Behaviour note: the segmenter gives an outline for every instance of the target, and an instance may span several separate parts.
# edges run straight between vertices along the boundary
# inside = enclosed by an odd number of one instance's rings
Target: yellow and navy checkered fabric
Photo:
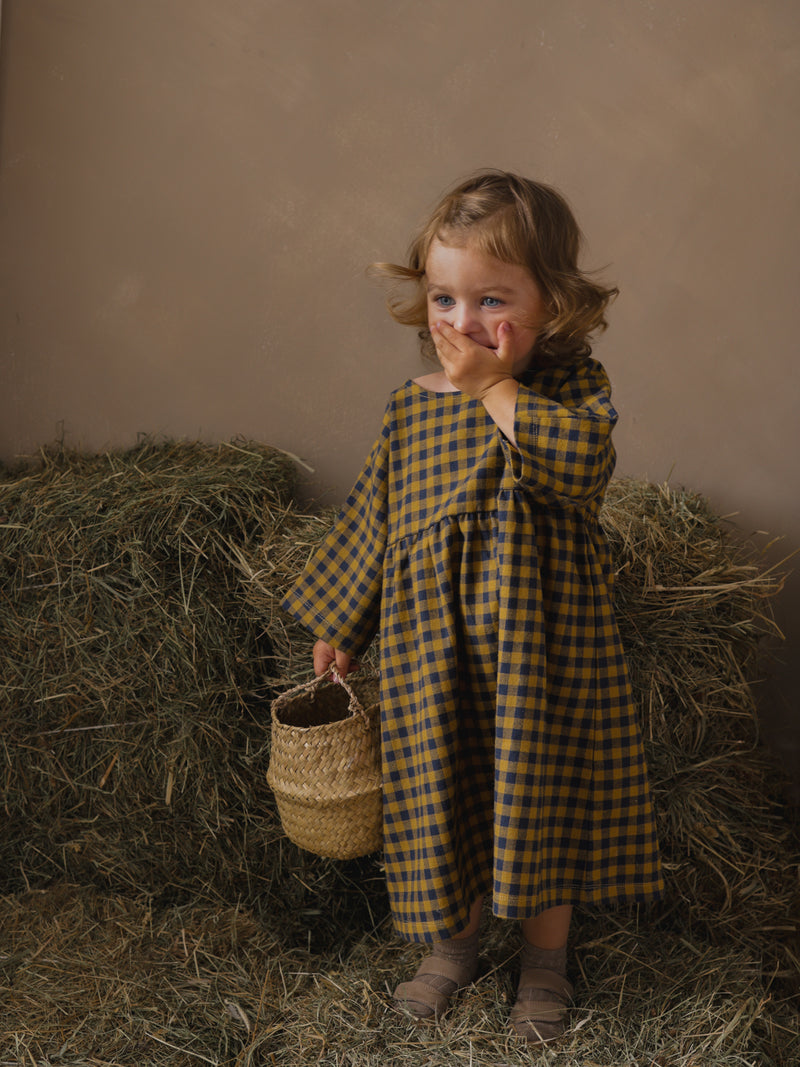
[[[409,940],[428,941],[451,936],[465,927],[470,905],[479,895],[490,894],[495,915],[518,920],[558,904],[633,902],[656,898],[663,890],[659,853],[638,723],[612,605],[610,557],[597,515],[615,460],[611,432],[616,419],[605,371],[591,358],[572,368],[550,368],[527,375],[519,389],[513,449],[479,402],[460,393],[432,393],[411,381],[391,395],[381,433],[334,527],[284,601],[284,608],[322,639],[357,657],[379,630],[380,648],[386,875],[396,929]]]

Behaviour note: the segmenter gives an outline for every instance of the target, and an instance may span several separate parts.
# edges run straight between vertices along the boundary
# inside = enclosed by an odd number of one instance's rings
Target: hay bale
[[[612,482],[602,515],[616,569],[615,605],[641,716],[667,874],[669,905],[678,907],[686,924],[699,923],[716,940],[758,943],[788,965],[783,949],[797,935],[799,853],[796,835],[783,813],[779,773],[760,746],[754,686],[765,668],[765,653],[778,634],[769,601],[782,587],[782,575],[764,564],[754,547],[712,513],[706,500],[696,494],[630,479]]]
[[[258,867],[264,848],[247,836],[260,808],[241,758],[262,742],[273,647],[245,604],[227,546],[261,546],[279,529],[290,503],[294,480],[293,462],[277,450],[241,443],[214,446],[143,441],[133,450],[96,455],[44,450],[38,463],[4,473],[0,487],[0,728],[6,813],[0,853],[0,883],[6,892],[65,876],[120,888],[159,891],[205,883],[234,896]]]
[[[231,546],[231,555],[240,573],[243,595],[253,614],[269,635],[276,652],[275,666],[282,688],[290,687],[313,676],[312,650],[315,639],[306,628],[301,626],[280,608],[281,601],[300,574],[309,558],[328,532],[336,517],[338,509],[330,507],[314,512],[293,511],[287,514],[279,535],[252,547]]]

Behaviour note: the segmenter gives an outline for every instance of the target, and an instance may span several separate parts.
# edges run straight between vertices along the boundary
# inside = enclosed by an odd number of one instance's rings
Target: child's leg
[[[572,906],[564,905],[550,908],[531,918],[523,920],[521,925],[523,938],[526,942],[543,950],[565,949],[568,937],[572,914]]]
[[[566,977],[566,951],[572,908],[566,905],[549,909],[522,922],[523,948],[520,956],[521,968],[517,999],[511,1013],[510,1022],[515,1033],[533,1043],[549,1042],[564,1032],[568,1005],[574,992]]]
[[[426,1018],[441,1015],[446,1009],[450,1000],[457,990],[471,983],[477,971],[480,920],[483,901],[480,897],[472,906],[468,926],[462,932],[450,939],[433,943],[431,954],[423,960],[412,981],[399,984],[394,993],[395,1002],[418,1018]]]
[[[469,923],[465,930],[455,936],[455,939],[462,939],[473,935],[479,931],[483,904],[483,897],[479,897],[474,903],[470,911]]]

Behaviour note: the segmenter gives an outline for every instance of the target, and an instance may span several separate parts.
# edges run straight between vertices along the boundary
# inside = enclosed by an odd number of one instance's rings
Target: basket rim
[[[276,718],[272,718],[272,727],[284,732],[289,731],[301,733],[326,730],[331,731],[335,728],[347,723],[351,723],[353,719],[363,720],[365,729],[373,727],[369,717],[371,713],[379,705],[374,705],[364,710],[365,714],[353,713],[344,718],[330,722],[305,726],[283,722]]]
[[[346,681],[335,672],[328,672],[305,683],[300,684],[278,695],[271,703],[271,721],[275,726],[296,730],[312,730],[342,722],[347,722],[356,717],[360,717],[367,724],[375,709],[380,707],[380,701],[378,697],[365,704]],[[305,692],[309,692],[313,700],[314,691],[324,685],[332,686],[341,685],[349,698],[348,713],[330,723],[302,726],[283,722],[278,716],[279,712],[295,698],[299,698]],[[379,675],[371,672],[353,680],[360,688],[362,683],[379,685]]]

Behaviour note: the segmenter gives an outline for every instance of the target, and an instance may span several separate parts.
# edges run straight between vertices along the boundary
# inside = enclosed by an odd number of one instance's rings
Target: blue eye
[[[452,297],[445,295],[440,295],[433,298],[433,303],[440,308],[449,308],[453,306],[455,302]]]
[[[497,308],[502,305],[502,301],[497,298],[489,296],[485,296],[483,300],[484,305],[489,308]]]

